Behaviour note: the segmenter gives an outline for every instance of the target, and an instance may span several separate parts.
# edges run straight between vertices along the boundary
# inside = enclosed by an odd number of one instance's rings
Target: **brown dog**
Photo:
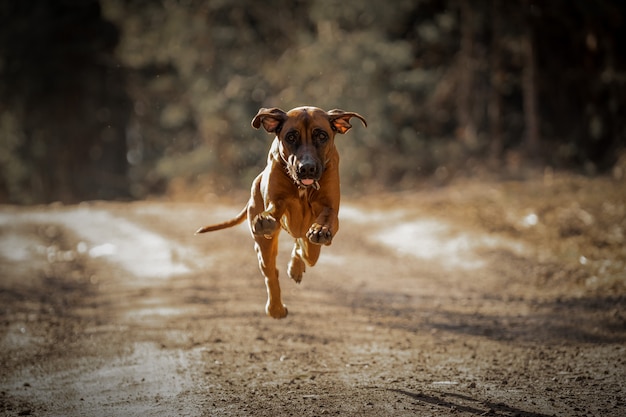
[[[241,223],[247,215],[250,229],[253,236],[261,270],[264,276],[268,294],[266,313],[274,318],[285,318],[288,309],[282,303],[276,263],[278,244],[278,235],[282,226],[296,240],[288,267],[288,274],[297,284],[301,281],[306,265],[314,266],[319,257],[321,245],[330,245],[338,229],[338,214],[340,199],[339,166],[339,156],[334,144],[335,133],[345,134],[351,127],[350,119],[355,116],[367,127],[366,121],[361,115],[336,109],[327,112],[315,107],[298,107],[286,112],[278,108],[260,109],[252,122],[252,126],[258,129],[262,124],[266,131],[276,135],[268,155],[267,165],[263,172],[257,176],[252,185],[250,201],[237,217],[224,223],[202,227],[195,233],[202,233],[231,227]]]

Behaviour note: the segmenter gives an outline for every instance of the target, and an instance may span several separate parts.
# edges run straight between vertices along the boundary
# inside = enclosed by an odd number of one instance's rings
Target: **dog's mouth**
[[[311,187],[317,190],[319,190],[320,186],[318,180],[307,178],[303,179],[299,179],[296,181],[299,187],[306,188],[307,188]]]

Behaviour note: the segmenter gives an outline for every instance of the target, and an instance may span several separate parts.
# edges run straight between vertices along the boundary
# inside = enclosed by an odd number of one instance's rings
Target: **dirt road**
[[[0,288],[1,338],[0,414],[8,416],[385,416],[623,416],[626,412],[626,224],[624,187],[609,180],[568,179],[560,182],[466,184],[439,190],[343,199],[340,231],[331,247],[324,248],[318,265],[308,270],[301,285],[294,284],[281,269],[282,294],[291,314],[280,322],[264,316],[265,291],[246,226],[202,236],[192,235],[197,226],[231,217],[243,204],[211,198],[202,203],[139,202],[135,203],[86,203],[76,206],[0,207]],[[286,266],[292,242],[283,233],[279,265]]]

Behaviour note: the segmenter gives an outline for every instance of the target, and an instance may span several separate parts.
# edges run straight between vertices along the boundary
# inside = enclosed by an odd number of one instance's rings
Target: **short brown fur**
[[[276,263],[278,247],[278,236],[282,227],[295,239],[287,274],[297,283],[301,281],[306,265],[313,266],[318,260],[322,245],[330,245],[339,228],[338,215],[340,200],[339,173],[339,155],[334,144],[335,133],[345,134],[351,127],[350,119],[355,116],[367,127],[365,119],[360,114],[336,109],[327,112],[315,107],[299,107],[286,112],[277,108],[261,108],[251,123],[256,128],[263,126],[266,131],[276,135],[269,152],[265,169],[253,181],[250,200],[238,216],[223,223],[203,227],[195,233],[201,233],[223,229],[240,224],[246,217],[253,237],[261,271],[265,279],[268,295],[266,313],[275,319],[287,317],[287,307],[282,303]]]

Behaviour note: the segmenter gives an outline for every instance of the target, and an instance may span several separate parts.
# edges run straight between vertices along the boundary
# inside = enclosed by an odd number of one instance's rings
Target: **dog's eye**
[[[315,136],[316,136],[317,141],[320,143],[325,143],[328,139],[328,135],[327,133],[322,131],[318,131]]]
[[[297,133],[295,132],[289,132],[285,137],[286,142],[292,144],[296,143],[297,139]]]

